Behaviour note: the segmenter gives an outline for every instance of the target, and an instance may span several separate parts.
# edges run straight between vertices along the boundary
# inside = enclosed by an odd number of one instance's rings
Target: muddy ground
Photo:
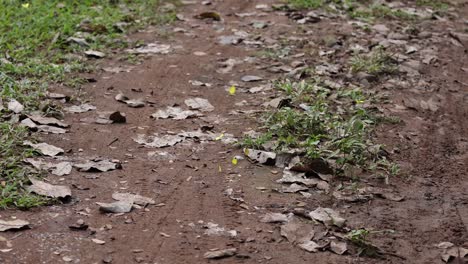
[[[32,229],[1,234],[12,244],[0,256],[1,263],[254,263],[442,263],[443,249],[436,247],[442,242],[450,242],[457,246],[468,248],[467,150],[468,76],[468,41],[454,39],[449,32],[462,32],[467,26],[468,4],[462,4],[449,13],[458,15],[429,20],[417,24],[418,31],[426,34],[407,35],[404,22],[388,19],[381,20],[376,24],[385,24],[389,31],[381,32],[373,28],[368,32],[341,17],[321,16],[320,22],[300,24],[282,12],[269,9],[276,1],[243,1],[226,0],[204,5],[198,2],[181,6],[178,12],[185,18],[164,29],[150,28],[130,36],[132,40],[141,40],[172,45],[169,54],[153,54],[127,72],[112,73],[104,70],[90,76],[96,81],[83,86],[80,98],[97,107],[97,111],[119,111],[126,114],[127,123],[103,125],[83,122],[84,118],[97,116],[95,111],[77,114],[67,114],[64,121],[71,125],[70,132],[62,135],[42,135],[42,140],[65,150],[65,159],[100,157],[121,160],[122,169],[105,172],[74,172],[62,177],[49,175],[49,183],[72,186],[72,202],[24,211],[11,210],[0,212],[2,219],[13,217],[29,220]],[[376,81],[350,79],[345,70],[324,76],[336,81],[350,81],[389,95],[390,101],[379,105],[383,113],[401,118],[401,123],[380,125],[376,132],[377,141],[385,144],[392,160],[403,167],[399,176],[389,178],[388,184],[369,175],[362,180],[369,185],[390,188],[405,198],[401,202],[377,198],[362,202],[347,202],[336,199],[328,192],[310,190],[310,198],[299,194],[274,192],[282,186],[275,182],[281,175],[281,169],[257,164],[244,159],[233,165],[231,161],[234,156],[243,155],[241,149],[218,140],[203,142],[190,140],[165,148],[147,148],[133,141],[137,134],[175,133],[213,126],[212,131],[217,135],[224,133],[241,138],[246,131],[258,129],[258,112],[264,111],[263,103],[276,97],[278,93],[270,89],[253,94],[247,92],[248,88],[266,84],[289,73],[271,70],[272,64],[288,65],[296,59],[311,67],[327,62],[344,66],[350,56],[349,49],[354,43],[369,47],[384,40],[390,40],[389,49],[406,55],[399,65],[409,61],[420,62],[412,70]],[[268,212],[289,213],[300,207],[309,212],[320,206],[332,208],[347,220],[346,225],[348,229],[393,230],[374,234],[369,239],[383,251],[380,257],[358,256],[356,247],[350,244],[347,253],[339,255],[327,250],[311,253],[297,247],[281,236],[279,224],[259,222],[260,217]],[[184,100],[195,97],[206,98],[214,107],[214,111],[204,113],[204,117],[179,120],[149,118],[156,110],[175,105],[184,106]],[[130,192],[153,198],[157,203],[122,214],[101,213],[96,202],[112,202],[113,192]],[[279,41],[288,39],[289,55],[279,59],[259,57],[259,52],[267,48],[280,49]],[[134,109],[115,101],[114,96],[120,92],[132,98],[145,98],[146,106]],[[237,248],[236,256],[214,260],[205,259],[203,255],[211,249]],[[219,44],[219,37],[234,35],[237,30],[250,33],[240,44]],[[236,235],[207,235],[207,223],[214,223],[228,230],[236,230]],[[193,18],[196,13],[217,10],[223,21],[210,21]],[[220,63],[230,58],[241,60],[230,72],[220,73]],[[116,59],[103,59],[94,62],[103,67],[130,66]],[[421,51],[427,48],[435,49],[435,59],[426,64]],[[90,227],[86,230],[72,230],[68,227],[81,219]],[[262,76],[264,80],[253,83],[240,81],[244,75]],[[258,20],[269,23],[266,28],[254,28],[251,23]],[[72,94],[76,92],[65,87],[55,87],[55,92]],[[392,31],[403,35],[399,41],[388,38]],[[192,80],[210,83],[211,87],[191,85]],[[418,52],[404,54],[408,46],[418,46]],[[337,40],[339,45],[326,45],[325,37]],[[228,89],[234,82],[237,88],[236,95],[230,95]],[[334,54],[319,56],[318,51],[336,50]],[[342,179],[331,180],[331,186],[337,186]],[[419,103],[430,101],[429,106]]]

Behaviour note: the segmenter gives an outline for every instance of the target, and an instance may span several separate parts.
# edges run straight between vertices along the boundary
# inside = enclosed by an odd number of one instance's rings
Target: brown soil
[[[8,210],[0,213],[3,219],[13,216],[31,221],[31,230],[1,234],[13,242],[13,251],[0,254],[0,263],[64,263],[63,257],[70,257],[73,263],[99,263],[112,259],[112,263],[157,263],[161,264],[200,263],[441,263],[441,250],[434,246],[441,242],[449,241],[459,246],[468,246],[468,183],[464,180],[467,174],[468,74],[461,69],[467,66],[467,48],[452,45],[448,33],[452,30],[462,31],[465,26],[461,18],[468,14],[468,5],[461,5],[460,18],[446,21],[434,20],[418,25],[421,31],[429,31],[446,41],[432,43],[439,48],[437,65],[424,65],[420,78],[426,85],[386,89],[379,83],[372,88],[389,94],[394,103],[381,105],[385,112],[402,118],[403,124],[381,126],[377,132],[378,141],[386,144],[392,158],[403,167],[402,176],[390,178],[389,185],[406,197],[401,203],[377,198],[365,203],[348,203],[334,200],[330,195],[315,193],[309,199],[297,194],[286,194],[269,191],[280,186],[274,181],[279,178],[274,167],[261,166],[242,159],[236,167],[230,163],[233,156],[242,154],[241,149],[218,142],[183,144],[163,149],[151,149],[138,146],[132,139],[134,135],[198,130],[203,125],[213,125],[216,133],[227,132],[241,138],[242,133],[258,126],[254,114],[231,114],[231,110],[262,110],[261,104],[274,96],[273,92],[254,95],[242,92],[242,88],[256,86],[240,82],[242,75],[257,75],[269,80],[284,76],[264,70],[273,62],[259,59],[235,66],[231,74],[216,73],[221,59],[255,57],[261,49],[244,45],[219,45],[218,36],[233,34],[232,29],[255,32],[265,38],[277,39],[298,36],[306,39],[304,47],[290,53],[299,53],[310,47],[321,48],[324,36],[334,36],[346,43],[355,30],[340,18],[325,18],[318,23],[301,26],[280,12],[263,12],[254,7],[261,2],[272,5],[273,1],[226,0],[213,2],[210,7],[199,4],[183,6],[180,11],[189,21],[179,21],[170,27],[183,27],[191,34],[173,33],[163,39],[155,27],[131,36],[132,39],[143,39],[148,43],[156,41],[182,47],[166,55],[154,55],[129,72],[113,74],[101,72],[93,76],[97,82],[83,86],[84,96],[100,111],[121,111],[127,115],[127,124],[98,125],[81,123],[79,119],[95,116],[95,112],[67,115],[65,121],[71,124],[71,131],[63,136],[43,136],[44,141],[70,151],[65,154],[71,158],[100,156],[124,161],[122,170],[102,173],[74,172],[61,180],[56,176],[49,176],[50,182],[80,187],[73,189],[73,202],[66,204],[37,208],[27,211]],[[289,212],[299,205],[310,211],[319,206],[335,208],[348,220],[347,224],[351,229],[396,230],[394,234],[381,233],[371,236],[372,242],[386,252],[382,258],[359,257],[355,254],[336,255],[328,251],[309,253],[294,246],[281,237],[278,226],[259,222],[259,217],[268,212]],[[174,104],[184,105],[184,100],[190,97],[204,97],[216,108],[204,119],[156,120],[149,118],[157,109]],[[118,191],[131,192],[154,198],[157,204],[122,215],[101,214],[95,202],[110,202],[112,193]],[[417,109],[396,110],[394,104],[402,105],[405,98],[428,99],[435,96],[442,101],[437,111]],[[215,223],[238,232],[235,238],[205,235],[200,221]],[[113,100],[118,91],[132,97],[144,97],[153,104],[134,109]],[[232,247],[238,248],[238,256],[210,261],[203,258],[204,253],[215,248],[222,249]],[[217,10],[225,21],[212,23],[191,18],[205,10]],[[166,151],[176,156],[173,161],[149,159],[148,153],[152,151]],[[68,226],[82,218],[91,228],[86,231],[71,231]],[[273,22],[267,29],[254,29],[248,24],[254,20]],[[242,197],[246,203],[233,202],[224,192],[231,187],[236,196]],[[231,97],[226,90],[232,80],[239,83],[237,95]],[[265,16],[238,18],[234,13],[262,12]],[[198,80],[212,83],[213,87],[194,87],[188,80]],[[122,65],[117,59],[99,62],[103,67]],[[317,56],[303,58],[310,66],[323,59]],[[396,21],[384,21],[391,30],[403,26]],[[107,241],[103,246],[92,243],[92,237]],[[369,185],[382,185],[378,179],[368,178]],[[336,63],[343,63],[349,54],[343,53]],[[194,56],[195,51],[206,52],[205,56]],[[245,99],[247,106],[235,106]],[[266,192],[255,188],[265,186]],[[131,89],[142,89],[141,94]]]

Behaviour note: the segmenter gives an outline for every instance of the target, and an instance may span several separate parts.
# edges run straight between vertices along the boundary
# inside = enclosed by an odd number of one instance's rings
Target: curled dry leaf
[[[284,223],[289,221],[289,219],[288,215],[283,214],[279,213],[266,213],[260,220],[260,222],[265,223]]]
[[[294,183],[287,187],[282,187],[281,192],[284,193],[295,193],[303,191],[308,191],[309,188],[304,186]]]
[[[43,125],[38,125],[31,120],[30,118],[26,118],[21,121],[21,125],[29,128],[34,131],[38,131],[41,132],[48,134],[48,133],[57,134],[63,134],[67,132],[65,129],[53,126]]]
[[[262,164],[271,165],[275,165],[276,153],[257,150],[251,149],[244,149],[244,154],[250,159],[258,162]]]
[[[322,247],[315,242],[313,241],[309,241],[304,243],[298,244],[298,248],[299,247],[304,250],[308,252],[314,253],[319,251],[318,250],[322,248]]]
[[[27,221],[23,220],[16,219],[18,220],[7,221],[3,220],[0,220],[0,232],[6,231],[9,230],[17,230],[27,228],[29,228],[29,224],[31,224]]]
[[[189,98],[191,99],[187,99],[184,101],[186,105],[190,107],[190,109],[195,110],[199,110],[205,112],[210,112],[214,110],[214,106],[210,104],[210,103],[207,99],[199,98]]]
[[[335,253],[339,255],[343,255],[347,250],[347,244],[344,242],[332,241],[330,245],[330,250]]]
[[[258,76],[250,75],[246,75],[241,78],[241,80],[244,82],[255,82],[263,80],[263,78]]]
[[[159,119],[164,119],[171,118],[175,120],[180,120],[189,118],[194,117],[201,116],[200,112],[188,110],[182,110],[181,108],[177,107],[167,107],[167,108],[163,110],[159,110],[155,113],[151,115],[152,118]]]
[[[83,163],[78,163],[74,164],[74,168],[75,167],[80,171],[84,171],[88,172],[92,171],[105,172],[122,168],[120,161],[116,160],[90,160]]]
[[[97,118],[92,120],[86,119],[81,119],[81,121],[86,122],[101,124],[105,124],[122,123],[126,123],[126,116],[125,114],[118,111],[114,111],[116,112],[102,112],[98,113],[98,117]]]
[[[134,49],[128,49],[127,52],[134,54],[168,54],[171,50],[171,46],[166,44],[162,44],[152,43],[145,46]]]
[[[76,105],[64,108],[65,111],[72,113],[82,113],[94,110],[96,109],[96,107],[92,105],[88,104],[81,104],[83,105],[74,106]]]
[[[24,110],[24,106],[16,100],[15,99],[11,99],[8,103],[7,107],[8,109],[9,110],[17,114],[22,112]]]
[[[134,201],[116,201],[118,202],[108,203],[99,203],[101,202],[95,203],[99,205],[99,210],[106,213],[127,213],[131,211],[132,210],[133,202]]]
[[[115,96],[115,100],[122,102],[126,104],[130,107],[137,108],[144,107],[145,105],[145,103],[143,99],[131,99],[121,93],[120,93]]]
[[[133,202],[133,203],[138,205],[145,206],[149,204],[155,204],[155,202],[153,199],[139,195],[135,194],[127,193],[113,193],[112,196],[112,198],[118,201],[122,201]]]
[[[68,128],[69,126],[69,125],[55,118],[49,117],[44,117],[40,115],[34,114],[32,115],[28,115],[28,118],[38,124],[43,125],[47,125],[56,126],[64,128]]]
[[[296,183],[300,183],[308,187],[317,187],[320,185],[324,185],[327,183],[324,181],[312,178],[305,178],[305,173],[301,173],[293,172],[287,169],[283,170],[283,175],[281,179],[277,180],[278,183],[290,183],[288,184]]]
[[[342,227],[346,221],[346,219],[342,218],[339,214],[332,209],[319,207],[315,210],[309,213],[309,215],[311,219],[319,221],[328,226],[334,225],[338,227]]]
[[[221,250],[214,251],[210,251],[205,253],[204,256],[205,259],[219,259],[233,256],[237,253],[237,249],[235,248],[230,248]]]
[[[43,155],[48,156],[56,156],[56,155],[64,153],[64,150],[58,147],[45,143],[41,143],[35,144],[29,141],[25,141],[23,144],[31,147]]]
[[[85,55],[92,58],[102,58],[106,56],[105,53],[98,51],[90,50],[88,50],[84,52]]]
[[[66,186],[54,185],[38,180],[31,178],[30,179],[32,185],[27,187],[27,190],[34,193],[45,196],[53,198],[67,198],[71,196],[71,192],[70,188]]]
[[[314,236],[315,232],[313,226],[313,225],[302,222],[299,218],[293,217],[290,221],[285,224],[281,226],[280,233],[283,236],[291,243],[296,244],[301,244],[306,243],[312,240]]]
[[[50,172],[53,174],[59,176],[67,175],[71,173],[72,169],[72,164],[69,162],[61,162],[59,163],[54,165],[55,168]]]

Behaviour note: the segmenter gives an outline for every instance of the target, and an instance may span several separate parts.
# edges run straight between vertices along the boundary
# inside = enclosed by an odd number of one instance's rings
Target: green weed
[[[371,96],[356,88],[329,88],[318,79],[313,79],[309,81],[294,82],[288,81],[279,82],[276,86],[285,93],[289,100],[290,104],[268,113],[264,121],[265,133],[256,140],[249,138],[243,142],[244,146],[261,149],[267,141],[275,152],[286,152],[292,149],[296,149],[310,159],[323,158],[334,164],[336,173],[341,174],[347,166],[359,167],[368,170],[375,167],[382,171],[382,167],[370,166],[383,159],[376,150],[381,148],[370,141],[370,136],[376,124],[377,119],[371,109],[365,105],[371,101]]]
[[[397,66],[395,61],[391,55],[384,51],[384,49],[379,47],[374,50],[371,54],[367,55],[358,55],[354,56],[351,60],[351,70],[356,73],[357,72],[365,72],[369,74],[376,75],[376,76],[386,74],[391,74],[397,71]]]

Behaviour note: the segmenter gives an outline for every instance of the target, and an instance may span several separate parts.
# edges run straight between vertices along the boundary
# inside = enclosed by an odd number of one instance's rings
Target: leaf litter
[[[61,148],[45,143],[39,143],[35,144],[29,141],[24,141],[23,143],[24,145],[32,147],[33,149],[37,151],[41,154],[46,156],[50,156],[53,157],[64,153],[64,150]]]
[[[115,97],[115,100],[126,104],[130,107],[135,108],[145,107],[145,103],[144,99],[131,99],[123,94],[122,93],[118,93]]]
[[[71,190],[68,186],[54,185],[32,178],[30,178],[32,185],[27,187],[27,190],[34,193],[44,196],[54,198],[67,198],[71,197]]]
[[[15,220],[8,221],[4,220],[0,220],[0,232],[2,232],[10,230],[19,230],[27,228],[29,228],[30,223],[29,222],[24,220],[17,219]]]
[[[185,110],[181,108],[177,107],[168,107],[165,109],[161,109],[151,115],[152,118],[159,119],[166,119],[171,118],[175,120],[181,120],[189,118],[202,116],[202,114],[197,111]]]

